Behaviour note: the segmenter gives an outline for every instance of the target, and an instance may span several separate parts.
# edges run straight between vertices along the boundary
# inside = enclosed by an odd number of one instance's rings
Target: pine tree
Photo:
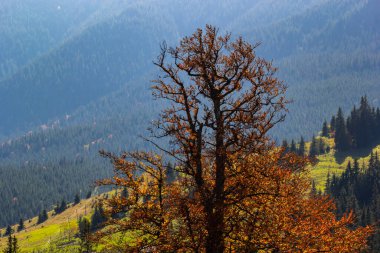
[[[21,218],[19,222],[17,230],[20,231],[24,229],[25,227],[24,226],[24,222],[22,218]]]
[[[46,209],[44,209],[39,215],[38,217],[37,224],[41,224],[42,223],[48,219],[48,215]]]
[[[11,226],[9,225],[8,225],[5,231],[4,236],[7,236],[13,233],[13,230]]]
[[[291,143],[290,152],[295,153],[297,153],[297,149],[295,141],[292,139]]]
[[[106,220],[106,219],[103,208],[101,205],[96,205],[95,208],[94,213],[91,218],[91,229],[92,231],[100,228],[102,225]]]
[[[340,108],[339,108],[335,124],[335,135],[334,137],[336,150],[341,151],[345,151],[350,149],[351,147],[351,140],[346,128],[346,125],[342,109]]]
[[[326,152],[324,143],[322,139],[323,138],[319,138],[318,143],[318,154],[324,154]]]
[[[352,137],[353,141],[352,146],[355,147],[357,146],[356,141],[356,140],[358,136],[358,132],[361,130],[358,125],[360,120],[359,113],[355,105],[351,113],[350,119],[347,125],[347,129]]]
[[[379,132],[380,126],[380,108],[378,108],[376,109],[375,122],[375,129],[377,129],[376,134],[376,140],[379,140],[380,138],[380,130]]]
[[[59,205],[58,202],[55,208],[54,207],[55,214],[57,214],[61,213],[67,209],[67,205],[65,200],[63,199]]]
[[[87,217],[82,217],[78,220],[79,236],[80,240],[81,252],[91,252],[92,248],[91,239],[90,241],[91,224]]]
[[[358,126],[359,130],[357,134],[356,141],[358,149],[359,148],[364,148],[368,146],[372,143],[374,135],[374,133],[373,135],[374,130],[372,127],[374,124],[374,117],[370,106],[368,102],[367,97],[362,97],[361,99],[359,111],[359,119]]]
[[[330,121],[330,127],[331,131],[335,132],[336,123],[336,119],[335,116],[332,116],[331,120]]]
[[[62,212],[66,210],[67,208],[67,204],[65,200],[63,199],[61,202],[60,208],[60,212]]]
[[[18,244],[18,240],[17,240],[16,236],[13,236],[12,243],[12,249],[13,247],[12,251],[13,249],[12,253],[16,253],[20,252]]]
[[[289,152],[289,145],[287,141],[288,140],[283,140],[282,145],[282,147],[285,153]]]
[[[329,135],[329,131],[328,126],[326,120],[325,120],[323,124],[322,131],[322,136],[324,137],[328,137]]]
[[[297,154],[301,156],[304,156],[305,152],[305,142],[303,136],[301,136],[301,139],[299,145],[299,150],[298,148]]]
[[[310,144],[309,156],[313,158],[314,157],[318,155],[318,152],[317,141],[314,135],[313,134],[311,145]]]
[[[14,235],[13,237],[11,232],[8,236],[8,238],[6,248],[3,249],[3,253],[19,253],[20,251],[18,244],[17,238]]]
[[[81,203],[80,202],[80,197],[78,193],[75,195],[74,201],[74,205]]]

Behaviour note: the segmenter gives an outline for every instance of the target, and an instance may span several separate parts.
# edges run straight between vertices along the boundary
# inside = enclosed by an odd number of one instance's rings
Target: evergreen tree
[[[375,129],[377,129],[376,134],[376,139],[379,140],[380,138],[380,129],[379,131],[380,127],[380,108],[378,108],[376,109],[375,120]]]
[[[7,236],[13,233],[13,230],[11,226],[9,225],[8,225],[5,231],[4,236]]]
[[[310,145],[309,155],[310,157],[314,157],[318,155],[318,152],[317,141],[314,135],[313,135],[311,144]]]
[[[350,149],[351,147],[351,140],[346,128],[346,125],[342,109],[340,108],[339,108],[336,119],[335,126],[335,135],[334,137],[336,150],[343,151]]]
[[[285,153],[289,152],[289,145],[287,141],[288,140],[283,140],[282,145],[282,147]]]
[[[324,143],[322,139],[323,138],[319,138],[318,143],[318,154],[324,154],[326,152]]]
[[[12,253],[16,253],[20,252],[18,244],[18,240],[17,240],[16,236],[13,236],[12,243],[12,249],[13,247],[12,251],[13,249]]]
[[[48,215],[46,209],[44,209],[39,215],[38,217],[37,224],[41,224],[42,223],[48,219]]]
[[[55,208],[54,207],[55,214],[57,214],[61,213],[67,209],[67,205],[65,200],[63,199],[59,205],[58,202]]]
[[[358,124],[360,120],[359,114],[358,113],[358,109],[357,111],[356,107],[355,105],[353,109],[351,112],[350,120],[347,121],[347,129],[351,135],[353,140],[352,146],[356,147],[356,140],[358,136],[358,132],[360,131]]]
[[[62,212],[67,209],[67,204],[65,200],[63,199],[61,202],[60,208],[60,212]]]
[[[103,208],[101,205],[96,205],[95,208],[94,212],[91,218],[91,230],[93,231],[100,228],[102,225],[106,220],[106,219]]]
[[[17,230],[20,231],[24,229],[25,228],[23,219],[21,218],[19,222]]]
[[[373,142],[374,134],[375,129],[373,129],[375,115],[373,115],[374,113],[371,108],[368,102],[367,97],[362,97],[361,99],[359,111],[359,115],[358,128],[359,130],[356,135],[356,143],[358,148],[363,148],[367,147]]]
[[[328,126],[326,120],[325,120],[323,124],[322,131],[322,136],[324,137],[328,137],[329,135],[329,131]]]
[[[86,195],[86,199],[87,199],[91,198],[92,192],[93,191],[89,190]]]
[[[304,156],[305,152],[305,142],[303,136],[301,136],[301,139],[299,145],[299,150],[298,148],[297,154],[301,156]]]
[[[18,244],[17,238],[14,235],[13,237],[11,232],[8,236],[8,238],[6,248],[3,249],[3,253],[16,253],[20,252],[20,250]]]
[[[78,221],[79,236],[80,240],[81,252],[91,252],[92,248],[91,239],[90,241],[91,224],[87,217],[81,217]]]
[[[330,127],[331,131],[333,131],[334,133],[336,124],[336,120],[335,116],[332,116],[331,120],[330,121]]]
[[[295,153],[297,153],[297,149],[295,141],[292,139],[291,143],[290,152]]]
[[[80,202],[80,197],[78,193],[75,195],[74,201],[74,205],[81,203]]]

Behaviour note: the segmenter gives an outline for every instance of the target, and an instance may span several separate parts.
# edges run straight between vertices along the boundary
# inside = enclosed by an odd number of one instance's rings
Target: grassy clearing
[[[330,152],[326,154],[321,155],[317,157],[317,162],[311,169],[311,176],[315,182],[318,189],[324,190],[327,177],[328,173],[333,174],[340,175],[346,168],[348,162],[352,162],[357,158],[361,167],[367,166],[370,157],[371,151],[375,153],[378,152],[380,155],[380,145],[367,149],[357,150],[350,152],[337,152],[333,149],[334,145],[334,140],[331,138],[326,138],[322,137],[324,142],[330,147]]]
[[[96,200],[94,197],[93,199],[83,200],[78,204],[70,207],[59,215],[52,216],[52,212],[49,212],[49,219],[43,223],[37,225],[37,217],[24,222],[26,228],[19,232],[14,233],[18,240],[19,245],[23,252],[40,251],[48,249],[52,246],[51,242],[59,241],[66,246],[75,242],[75,235],[78,230],[77,225],[77,221],[80,216],[85,216],[91,214],[93,205]],[[0,249],[4,248],[8,238],[0,238]],[[12,228],[15,232],[17,229],[17,224]],[[3,234],[5,229],[1,229],[1,233]],[[65,238],[66,242],[60,239]]]

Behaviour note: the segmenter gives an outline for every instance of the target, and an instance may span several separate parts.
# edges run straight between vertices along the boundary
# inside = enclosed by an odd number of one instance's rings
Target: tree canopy
[[[159,154],[148,152],[125,152],[121,156],[102,151],[102,155],[108,157],[114,165],[114,177],[100,181],[99,185],[110,185],[127,190],[128,194],[117,194],[103,201],[105,212],[110,217],[106,223],[110,225],[98,233],[99,238],[107,238],[107,234],[127,230],[135,242],[123,245],[124,249],[135,251],[149,250],[187,252],[249,252],[261,250],[276,252],[300,252],[311,251],[352,252],[364,249],[366,240],[371,231],[370,227],[352,229],[353,216],[350,212],[338,221],[333,212],[335,207],[330,199],[312,196],[307,197],[311,184],[307,174],[307,160],[292,153],[284,154],[270,139],[267,134],[272,127],[284,119],[286,110],[285,85],[275,77],[276,70],[270,62],[257,56],[255,50],[258,44],[252,45],[240,37],[233,40],[231,34],[220,35],[217,28],[208,25],[205,30],[199,29],[192,35],[181,40],[179,46],[170,49],[163,43],[161,53],[155,62],[161,73],[154,82],[153,93],[155,97],[171,102],[162,112],[152,131],[153,137],[160,138],[165,137],[170,139],[170,148],[160,147],[153,138],[149,140],[159,149]],[[176,180],[166,180],[169,161],[175,161],[173,167],[177,173]]]

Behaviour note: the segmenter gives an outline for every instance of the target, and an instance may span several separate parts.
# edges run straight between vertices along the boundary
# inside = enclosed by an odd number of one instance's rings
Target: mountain
[[[85,191],[95,179],[107,175],[106,163],[98,157],[97,151],[103,148],[117,152],[124,149],[147,148],[147,144],[136,137],[143,132],[165,104],[153,100],[149,89],[151,82],[158,74],[152,62],[159,53],[161,42],[165,40],[168,46],[176,46],[180,38],[190,34],[207,23],[220,27],[220,32],[230,31],[234,37],[241,35],[249,42],[262,42],[257,51],[258,56],[273,60],[273,64],[279,67],[278,76],[289,86],[287,96],[294,101],[289,107],[289,114],[285,122],[274,129],[272,133],[276,139],[306,137],[319,130],[321,122],[332,114],[341,105],[346,113],[365,93],[376,107],[380,102],[380,62],[378,1],[326,0],[291,1],[275,0],[235,1],[196,0],[191,2],[174,0],[122,1],[55,1],[39,0],[35,1],[7,1],[0,3],[1,21],[0,32],[5,35],[0,37],[0,139],[4,141],[0,148],[0,166],[2,193],[5,199],[0,216],[0,225],[14,223],[22,216],[27,218],[50,206],[63,197],[68,198],[80,190]],[[55,182],[61,182],[66,188],[54,188]],[[15,197],[20,201],[14,202]]]
[[[184,4],[177,1],[151,1],[140,3],[110,1],[103,5],[95,1],[92,14],[87,7],[89,13],[81,15],[83,25],[60,45],[19,70],[12,76],[0,82],[0,115],[3,120],[0,124],[0,132],[4,137],[16,132],[20,133],[52,119],[73,113],[78,107],[86,105],[114,92],[131,80],[143,76],[148,80],[154,78],[152,63],[159,51],[159,43],[166,39],[169,45],[175,45],[178,38],[188,34],[207,23],[211,23],[221,27],[221,31],[230,30],[235,35],[241,35],[250,42],[261,41],[262,45],[258,49],[259,55],[274,60],[274,64],[280,67],[279,77],[285,80],[289,87],[288,96],[296,102],[290,106],[291,112],[289,122],[273,134],[277,136],[286,134],[292,137],[316,129],[316,122],[330,113],[338,105],[334,101],[348,100],[353,101],[359,98],[357,82],[364,82],[361,93],[368,93],[371,99],[375,98],[372,87],[378,85],[379,51],[378,41],[380,34],[377,24],[379,20],[376,14],[378,1],[306,1],[301,4],[296,1],[246,1],[242,2],[226,1],[216,5],[214,1],[201,1]],[[315,94],[315,90],[327,90],[329,104],[322,103]],[[149,95],[147,88],[151,84],[147,83],[128,84],[142,88],[137,91]],[[314,69],[325,70],[329,63],[328,73],[324,72],[318,76]],[[310,122],[307,126],[299,127],[299,121]],[[103,18],[98,18],[99,11],[103,11]],[[340,87],[345,86],[342,95]],[[313,115],[309,119],[304,115]],[[309,88],[314,90],[305,92]]]

